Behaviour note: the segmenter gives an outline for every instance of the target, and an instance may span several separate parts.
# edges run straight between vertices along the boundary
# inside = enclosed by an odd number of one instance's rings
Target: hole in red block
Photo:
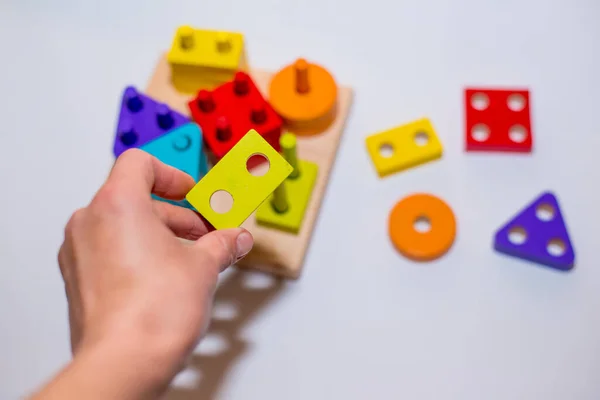
[[[247,171],[252,175],[256,177],[264,176],[268,172],[270,168],[270,164],[268,159],[265,155],[258,153],[253,154],[247,159],[246,166]]]
[[[489,103],[489,99],[487,95],[483,93],[476,93],[472,95],[470,100],[472,108],[481,111],[485,110],[488,107]]]
[[[209,201],[210,206],[215,212],[220,214],[224,214],[230,211],[233,206],[234,201],[232,195],[228,192],[224,190],[218,190],[212,194]]]
[[[489,129],[486,125],[482,124],[477,124],[472,128],[471,133],[471,135],[474,140],[479,142],[483,142],[487,140],[489,137],[490,133]]]
[[[525,107],[526,103],[525,98],[523,95],[519,94],[513,94],[508,97],[507,101],[507,105],[509,109],[515,112],[517,112],[522,111]]]
[[[521,143],[525,141],[527,137],[527,131],[523,126],[519,125],[513,125],[509,130],[509,136],[510,140],[516,143]]]

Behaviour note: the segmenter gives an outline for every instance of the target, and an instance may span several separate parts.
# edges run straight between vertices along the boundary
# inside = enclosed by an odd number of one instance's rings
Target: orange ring
[[[336,118],[338,89],[334,78],[326,68],[300,58],[293,63],[283,68],[273,76],[269,85],[269,102],[274,109],[284,120],[289,130],[298,135],[312,135],[320,133],[329,127]]]
[[[448,251],[454,242],[456,234],[456,222],[454,214],[450,207],[442,200],[430,194],[414,194],[403,199],[394,206],[389,215],[388,228],[390,238],[397,250],[408,258],[418,261],[430,261],[440,257]],[[430,229],[426,232],[420,232],[415,229],[414,224],[419,218],[426,218],[430,224]]]

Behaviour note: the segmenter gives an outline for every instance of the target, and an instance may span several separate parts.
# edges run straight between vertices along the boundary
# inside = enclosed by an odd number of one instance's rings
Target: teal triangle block
[[[180,170],[190,175],[197,183],[208,171],[207,159],[203,147],[202,133],[199,126],[194,123],[188,123],[165,134],[147,143],[139,148],[154,156],[164,163]],[[193,209],[193,208],[185,199],[181,201],[172,201],[158,197],[153,195],[154,198],[177,205]]]

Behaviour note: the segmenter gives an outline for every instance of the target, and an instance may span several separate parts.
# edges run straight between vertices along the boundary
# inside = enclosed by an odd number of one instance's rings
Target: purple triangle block
[[[127,86],[123,93],[113,151],[116,158],[126,150],[130,148],[139,147],[187,123],[191,122],[189,118],[148,96],[139,92],[134,86]]]
[[[528,205],[510,221],[496,232],[494,243],[494,248],[499,252],[563,271],[571,270],[574,266],[575,254],[558,201],[554,194],[550,192],[545,192]],[[525,241],[510,240],[511,232],[520,231]],[[562,252],[549,251],[549,249],[562,249]]]

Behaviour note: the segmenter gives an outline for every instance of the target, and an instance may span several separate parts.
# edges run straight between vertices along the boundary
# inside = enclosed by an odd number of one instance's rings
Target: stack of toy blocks
[[[172,203],[194,209],[217,229],[242,226],[249,230],[255,238],[255,249],[238,265],[289,278],[299,277],[352,99],[352,89],[338,85],[325,68],[300,58],[275,74],[248,68],[243,35],[239,33],[195,28],[184,26],[177,29],[169,51],[162,56],[144,93],[130,86],[124,91],[113,153],[116,157],[128,148],[137,147],[192,176],[197,184],[182,201]],[[217,192],[228,192],[232,204],[223,212]]]
[[[123,91],[113,149],[114,156],[117,157],[129,148],[139,148],[153,155],[168,164],[185,172],[197,181],[209,170],[206,157],[203,147],[202,133],[198,126],[186,116],[172,109],[167,105],[139,92],[135,87],[129,86]],[[177,202],[165,199],[161,199],[153,195],[157,199],[190,208],[191,206],[185,201]]]

